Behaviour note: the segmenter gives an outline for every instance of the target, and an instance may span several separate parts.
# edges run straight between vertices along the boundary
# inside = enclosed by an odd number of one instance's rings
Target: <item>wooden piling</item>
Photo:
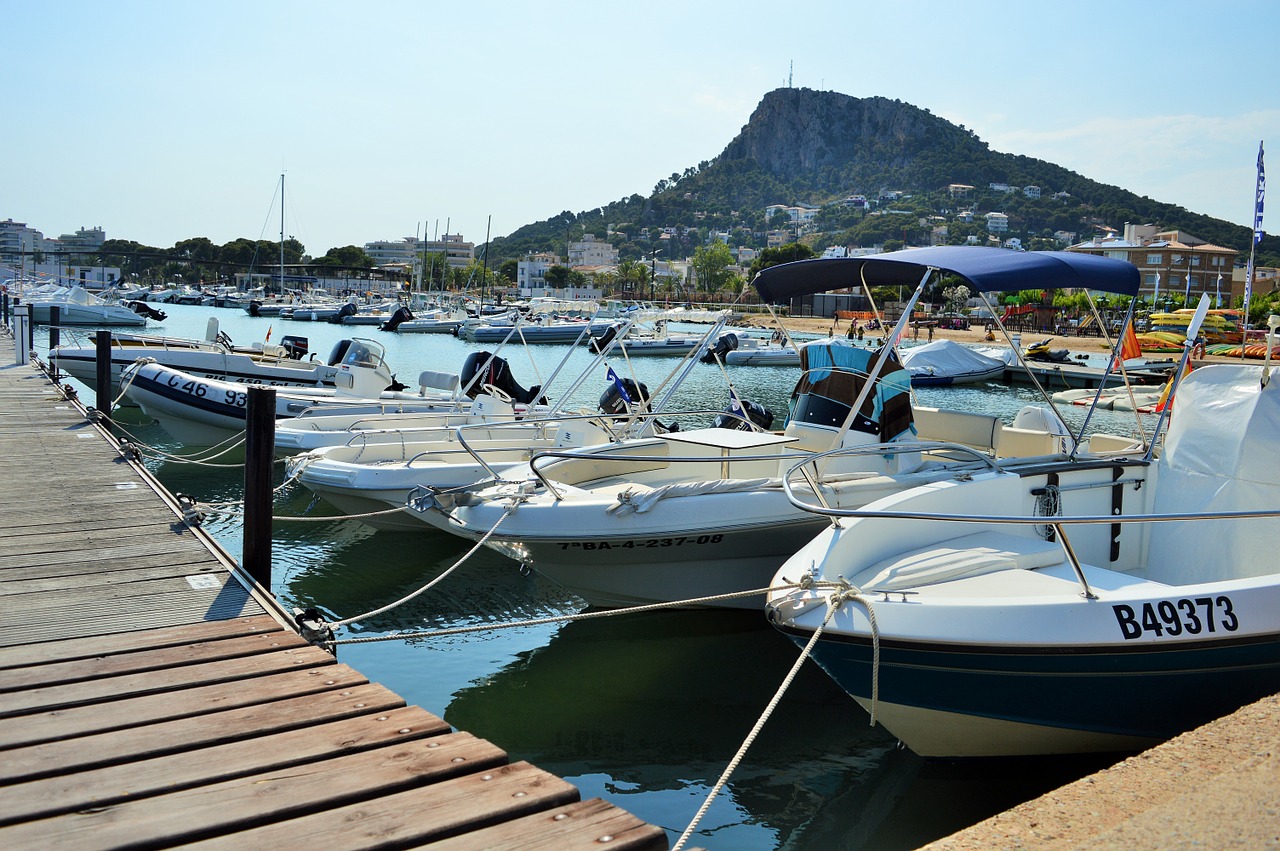
[[[244,475],[245,519],[242,564],[247,573],[265,590],[271,591],[271,540],[272,534],[274,435],[276,407],[276,392],[274,388],[250,386],[247,391],[245,462]]]

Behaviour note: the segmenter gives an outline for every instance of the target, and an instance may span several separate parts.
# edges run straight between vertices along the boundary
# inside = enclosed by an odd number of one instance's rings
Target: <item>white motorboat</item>
[[[59,310],[58,326],[146,326],[147,317],[122,304],[107,301],[78,286],[56,287],[47,285],[24,293],[21,297],[23,303],[29,306],[33,323],[49,325],[52,321],[52,310],[55,306]]]
[[[190,446],[211,446],[223,443],[245,430],[248,385],[193,375],[144,358],[127,367],[121,375],[123,394],[156,420],[174,438]],[[319,407],[365,413],[446,410],[465,404],[455,391],[434,388],[425,379],[438,373],[424,372],[417,392],[405,392],[383,360],[383,347],[371,340],[356,339],[339,341],[328,361],[336,368],[333,387],[285,388],[277,391],[277,418],[290,418]]]
[[[596,335],[589,341],[589,345],[597,349],[609,343],[616,336],[620,336],[619,347],[627,357],[650,356],[683,356],[707,346],[706,334],[673,332],[669,331],[666,319],[652,322],[637,322],[626,329],[622,323],[612,322],[603,332]]]
[[[962,479],[1004,457],[1062,457],[1071,447],[1064,425],[1051,416],[1038,426],[1006,425],[996,416],[911,407],[908,375],[890,351],[872,352],[842,338],[812,341],[801,346],[802,374],[793,394],[790,417],[781,433],[716,427],[557,453],[533,459],[527,479],[460,495],[440,495],[416,511],[424,520],[473,539],[489,534],[485,542],[600,606],[613,606],[691,599],[764,589],[778,566],[827,522],[793,505],[782,490],[781,475],[807,458],[805,487],[817,490],[825,504],[850,508],[929,482]],[[1039,270],[1042,281],[1077,286],[1081,267],[1090,272],[1089,287],[1133,292],[1137,277],[1090,256],[1073,265],[1059,260],[1042,269],[1043,257],[1004,251],[958,255],[944,248],[876,257],[806,261],[773,267],[755,281],[766,301],[846,285],[870,274],[896,285],[920,277],[912,303],[932,275],[943,270],[967,278],[977,291],[997,289],[1014,274]],[[763,603],[763,593],[716,600],[713,604],[752,607]],[[820,454],[841,447],[870,448],[829,461]],[[759,427],[766,428],[771,417],[760,416]]]
[[[747,366],[747,365],[788,367],[801,365],[798,348],[777,331],[770,339],[737,332],[727,332],[719,337],[714,345],[703,357],[703,362],[711,363],[718,357],[727,365]]]
[[[481,394],[458,427],[436,426],[412,428],[413,415],[407,415],[406,427],[380,432],[362,431],[347,444],[317,449],[292,457],[288,463],[289,475],[298,474],[300,483],[347,514],[370,515],[359,519],[377,529],[422,531],[427,528],[420,520],[403,512],[386,514],[388,508],[404,509],[412,496],[424,489],[444,491],[473,485],[483,479],[495,479],[507,470],[524,463],[537,451],[608,442],[613,436],[608,420],[599,416],[559,417],[549,420],[516,420],[515,412],[493,398]]]
[[[111,334],[111,363],[112,397],[119,394],[121,372],[140,358],[149,358],[160,364],[203,378],[211,378],[223,381],[294,387],[334,386],[334,376],[339,370],[338,365],[314,360],[304,360],[308,352],[308,342],[304,337],[284,336],[281,344],[257,342],[248,346],[237,346],[220,330],[217,318],[210,317],[204,340],[125,333]],[[97,350],[95,340],[78,340],[57,346],[49,352],[52,365],[95,390],[97,381]]]
[[[945,386],[964,383],[973,383],[1001,379],[1006,369],[1006,364],[1003,360],[987,356],[971,348],[947,339],[941,339],[903,350],[901,357],[903,365],[910,373],[912,386]]]
[[[770,622],[803,646],[823,627],[812,654],[817,663],[886,729],[919,755],[952,758],[1140,750],[1280,690],[1280,574],[1271,558],[1280,532],[1280,464],[1274,447],[1280,438],[1280,385],[1263,384],[1258,367],[1209,365],[1192,372],[1176,389],[1176,412],[1161,453],[1102,462],[1074,460],[976,471],[969,480],[940,482],[887,497],[850,516],[833,516],[831,525],[778,570],[768,607]],[[866,725],[867,716],[855,711],[849,721]],[[841,515],[811,503],[811,511]],[[798,580],[811,587],[781,589]]]

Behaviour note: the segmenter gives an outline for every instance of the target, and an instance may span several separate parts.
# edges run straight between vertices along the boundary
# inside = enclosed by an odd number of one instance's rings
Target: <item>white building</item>
[[[450,268],[467,268],[474,260],[474,243],[464,241],[462,234],[445,234],[440,240],[423,240],[416,237],[405,237],[398,241],[377,241],[364,244],[364,249],[378,266],[406,264],[415,278],[419,273],[424,254],[444,254]]]
[[[987,230],[991,233],[1003,233],[1008,230],[1009,220],[1006,214],[999,212],[991,212],[986,214],[986,224]]]
[[[546,271],[560,262],[558,255],[547,253],[531,253],[517,262],[517,285],[523,297],[532,297],[525,295],[525,291],[539,291],[547,289],[545,278]]]
[[[606,241],[599,240],[592,234],[584,234],[582,240],[568,243],[567,251],[568,259],[568,264],[571,268],[609,266],[616,265],[619,261],[619,251]]]
[[[1041,191],[1039,186],[1027,186],[1023,188],[1024,196],[1031,200],[1039,199],[1041,196]]]

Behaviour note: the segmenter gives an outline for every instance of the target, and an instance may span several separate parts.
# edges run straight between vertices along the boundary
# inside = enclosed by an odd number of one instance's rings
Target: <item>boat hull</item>
[[[920,756],[952,758],[1127,751],[1146,747],[1228,713],[1242,705],[1280,690],[1280,634],[1208,642],[1134,647],[1126,645],[1029,647],[1021,646],[974,646],[881,640],[875,715],[879,722]],[[813,651],[814,660],[865,709],[871,711],[873,647],[869,637],[832,636],[826,632]],[[811,634],[779,627],[802,647]]]
[[[140,365],[124,374],[126,396],[160,424],[172,437],[189,446],[216,446],[236,437],[245,430],[248,385],[200,378],[152,363]],[[318,407],[330,407],[354,413],[378,414],[401,411],[449,410],[455,403],[451,400],[434,400],[409,394],[385,393],[377,399],[342,396],[326,388],[299,388],[291,392],[278,392],[276,396],[276,418],[292,418]]]
[[[582,597],[592,606],[621,607],[684,600],[768,587],[774,574],[788,556],[814,536],[827,521],[799,513],[788,520],[768,519],[753,523],[728,523],[722,514],[702,525],[664,526],[638,524],[625,532],[585,537],[568,533],[556,537],[513,533],[506,522],[487,545]],[[759,611],[765,599],[762,594],[700,604]],[[471,522],[466,532],[451,524],[451,530],[475,538],[477,526]]]

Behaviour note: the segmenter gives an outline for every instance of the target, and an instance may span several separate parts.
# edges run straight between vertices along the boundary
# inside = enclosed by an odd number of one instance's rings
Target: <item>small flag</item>
[[[1120,350],[1120,356],[1121,360],[1128,360],[1134,358],[1142,357],[1142,350],[1133,327],[1132,322],[1126,324],[1125,332],[1121,341]]]
[[[616,389],[622,399],[628,404],[632,404],[633,400],[626,388],[622,380],[611,367],[606,367],[606,376]]]
[[[264,342],[269,342],[271,335],[273,326],[269,326],[268,330],[265,337]]]
[[[1260,243],[1264,235],[1263,226],[1263,219],[1265,184],[1264,155],[1263,142],[1260,142],[1257,164],[1257,175],[1254,229],[1254,245]]]

